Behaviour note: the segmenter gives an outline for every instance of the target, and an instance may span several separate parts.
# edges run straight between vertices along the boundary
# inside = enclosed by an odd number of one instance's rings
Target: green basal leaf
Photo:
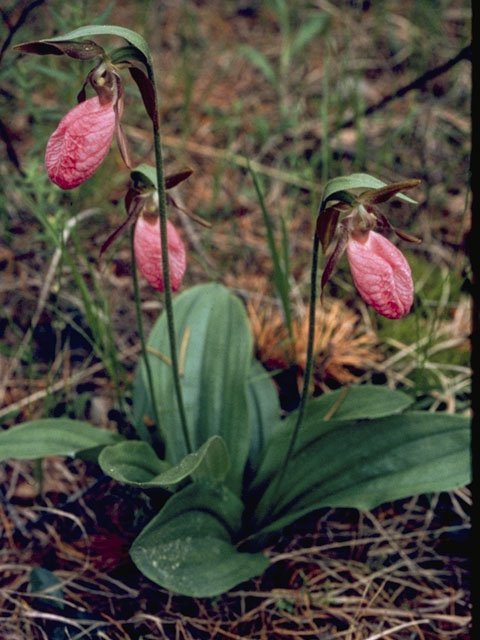
[[[406,412],[405,414],[365,421],[347,422],[332,420],[328,432],[321,423],[308,425],[310,433],[309,443],[295,453],[287,470],[287,476],[281,486],[281,495],[272,497],[267,489],[253,519],[258,528],[262,525],[261,534],[281,528],[309,512],[322,507],[352,507],[362,509],[372,509],[381,503],[427,492],[450,491],[467,484],[471,481],[470,420],[466,417],[442,413]],[[270,510],[269,521],[264,520]],[[273,515],[270,506],[274,500]]]
[[[207,483],[193,483],[171,497],[158,515],[150,522],[133,543],[130,553],[133,561],[142,573],[157,584],[174,592],[193,597],[213,597],[221,594],[242,582],[260,574],[266,569],[269,563],[267,558],[261,554],[239,553],[233,543],[231,536],[240,529],[243,505],[239,498],[222,485]]]
[[[219,436],[213,436],[196,452],[188,455],[178,466],[183,464],[184,470],[188,470],[188,474],[196,481],[203,479],[213,480],[220,482],[224,481],[230,468],[230,456],[224,440]]]
[[[307,404],[304,420],[298,436],[294,453],[309,445],[321,434],[335,428],[338,421],[374,419],[399,413],[407,409],[414,402],[407,394],[381,386],[367,384],[342,388],[343,389],[326,393]],[[279,431],[271,440],[265,450],[260,468],[253,484],[254,489],[269,483],[271,478],[278,470],[284,459],[290,439],[291,432],[297,419],[297,411],[290,413],[287,419],[283,421]]]
[[[252,355],[252,339],[244,307],[239,299],[220,284],[207,284],[193,287],[179,295],[174,302],[175,321],[182,389],[189,435],[193,449],[197,450],[210,438],[216,434],[222,437],[231,456],[231,467],[225,482],[240,495],[244,469],[250,446],[250,432],[247,399],[247,381]],[[166,459],[173,465],[178,464],[188,453],[179,417],[170,364],[170,348],[165,314],[161,315],[150,335],[147,348],[155,386],[155,400],[162,424],[168,425],[168,429],[161,435],[166,445]],[[146,372],[142,370],[142,375],[146,381]]]
[[[134,441],[129,440],[111,446],[105,447],[99,456],[98,462],[103,472],[118,481],[137,486],[157,486],[155,479],[168,470],[171,465],[159,459],[152,447],[146,442]]]
[[[337,420],[347,420],[370,419],[393,415],[404,411],[412,405],[413,401],[411,397],[402,391],[394,390],[378,385],[365,384],[347,387],[324,394],[314,401],[317,419],[329,420],[333,418]]]
[[[85,422],[65,418],[51,419],[47,418],[23,423],[12,427],[7,430],[0,432],[0,460],[13,459],[36,459],[49,456],[75,456],[84,451],[117,443],[123,439],[119,434],[95,427]]]
[[[280,416],[281,410],[277,390],[269,374],[258,360],[253,360],[250,371],[248,382],[248,402],[249,418],[251,426],[251,437],[249,459],[250,470],[256,470],[258,466],[262,453],[270,439],[278,430],[281,426]]]
[[[218,436],[213,436],[198,451],[188,455],[175,466],[159,459],[152,447],[145,442],[129,441],[105,448],[99,456],[99,463],[104,473],[119,481],[145,488],[158,487],[173,487],[190,476],[197,480],[205,477],[214,480],[223,481],[229,469],[229,456],[224,441]]]
[[[45,590],[46,592],[43,597],[38,598],[42,603],[62,611],[65,607],[64,593],[62,587],[62,580],[52,572],[42,567],[33,567],[30,572],[29,579],[31,593],[39,593],[40,597]]]
[[[132,388],[133,402],[133,425],[138,436],[143,441],[152,444],[152,436],[147,425],[154,425],[154,413],[152,407],[149,393],[145,384],[144,384],[140,369],[137,369],[133,382]]]
[[[327,182],[323,192],[321,204],[321,210],[325,209],[326,203],[330,200],[343,199],[343,192],[355,189],[375,189],[386,186],[386,183],[368,174],[360,173],[356,173],[348,176],[338,177]],[[409,203],[416,204],[416,201],[400,193],[395,196]]]

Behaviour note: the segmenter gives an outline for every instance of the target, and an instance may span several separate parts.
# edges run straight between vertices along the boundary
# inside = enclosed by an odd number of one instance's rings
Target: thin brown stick
[[[462,49],[457,55],[441,65],[427,71],[411,82],[392,93],[384,97],[378,102],[366,108],[360,116],[366,117],[381,109],[394,100],[402,97],[412,90],[422,88],[429,81],[439,76],[448,71],[459,62],[463,60],[472,60],[472,45],[470,44]],[[331,132],[332,134],[338,130],[354,126],[357,118],[352,118],[342,123]]]

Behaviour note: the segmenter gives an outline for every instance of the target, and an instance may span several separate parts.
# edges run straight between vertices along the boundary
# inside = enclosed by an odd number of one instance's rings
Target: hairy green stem
[[[289,444],[282,465],[276,479],[276,484],[272,494],[272,505],[276,504],[275,498],[278,497],[287,468],[294,449],[297,437],[304,418],[306,405],[308,398],[314,358],[315,318],[317,291],[317,274],[319,251],[319,238],[315,232],[313,242],[310,289],[309,310],[309,320],[306,364],[304,374],[303,388],[298,409],[297,418],[291,434]],[[272,513],[276,510],[274,506]]]
[[[172,368],[174,387],[182,430],[188,452],[192,453],[192,447],[188,429],[180,380],[176,341],[170,274],[167,227],[166,195],[162,154],[157,95],[153,67],[148,63],[148,75],[153,87],[155,98],[153,125],[154,146],[157,180],[157,187],[159,202],[160,234],[162,261],[162,269],[164,285],[164,297],[170,348],[170,357]]]
[[[154,389],[152,372],[150,362],[147,351],[141,309],[140,295],[139,290],[137,270],[134,247],[134,229],[132,226],[131,235],[131,253],[132,275],[137,322],[143,360],[145,364],[148,385],[156,427],[161,434],[162,432],[160,419],[154,395]]]

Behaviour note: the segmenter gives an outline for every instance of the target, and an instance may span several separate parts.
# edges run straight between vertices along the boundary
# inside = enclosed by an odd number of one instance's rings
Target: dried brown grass
[[[182,638],[190,640],[209,638],[292,639],[334,639],[365,640],[414,638],[433,640],[468,639],[470,620],[466,537],[469,526],[470,495],[466,489],[428,499],[416,497],[386,505],[372,512],[325,509],[294,524],[265,550],[272,562],[266,573],[213,600],[186,598],[165,591],[144,578],[128,560],[127,552],[131,539],[131,509],[116,503],[111,484],[86,479],[83,463],[68,463],[53,459],[48,462],[45,501],[38,501],[30,464],[10,462],[2,479],[9,500],[0,505],[1,538],[0,565],[0,637],[26,640],[52,638],[55,629],[71,639],[90,638]],[[61,603],[55,594],[33,594],[29,585],[30,572],[34,566],[46,566],[56,574],[63,593]],[[57,504],[61,497],[70,496],[67,503]]]

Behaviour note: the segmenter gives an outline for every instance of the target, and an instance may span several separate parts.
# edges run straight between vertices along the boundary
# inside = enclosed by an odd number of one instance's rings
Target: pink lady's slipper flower
[[[135,256],[139,270],[152,287],[160,291],[164,291],[164,283],[162,265],[162,256],[160,238],[160,222],[158,216],[142,215],[137,219],[134,235],[134,248]],[[171,222],[167,220],[167,232],[169,256],[170,279],[172,290],[176,291],[181,285],[186,267],[186,249],[175,227]]]
[[[105,63],[101,63],[89,73],[78,98],[80,102],[61,121],[49,140],[46,148],[45,161],[47,172],[51,180],[63,189],[71,189],[82,183],[94,174],[108,153],[114,134],[116,133],[119,150],[126,165],[130,166],[127,144],[120,123],[123,110],[123,87],[120,77],[114,68]],[[85,100],[85,87],[88,82],[97,93],[96,97]]]
[[[397,319],[409,312],[413,302],[413,282],[410,268],[407,261],[399,249],[392,244],[388,239],[374,231],[370,231],[353,233],[349,238],[346,249],[349,262],[355,285],[364,301],[371,306],[380,314],[388,318]]]
[[[114,101],[101,104],[99,97],[95,96],[79,104],[74,108],[62,119],[57,128],[48,141],[45,157],[45,163],[48,175],[53,182],[63,189],[71,189],[76,187],[94,174],[108,153],[116,128],[116,117]]]

